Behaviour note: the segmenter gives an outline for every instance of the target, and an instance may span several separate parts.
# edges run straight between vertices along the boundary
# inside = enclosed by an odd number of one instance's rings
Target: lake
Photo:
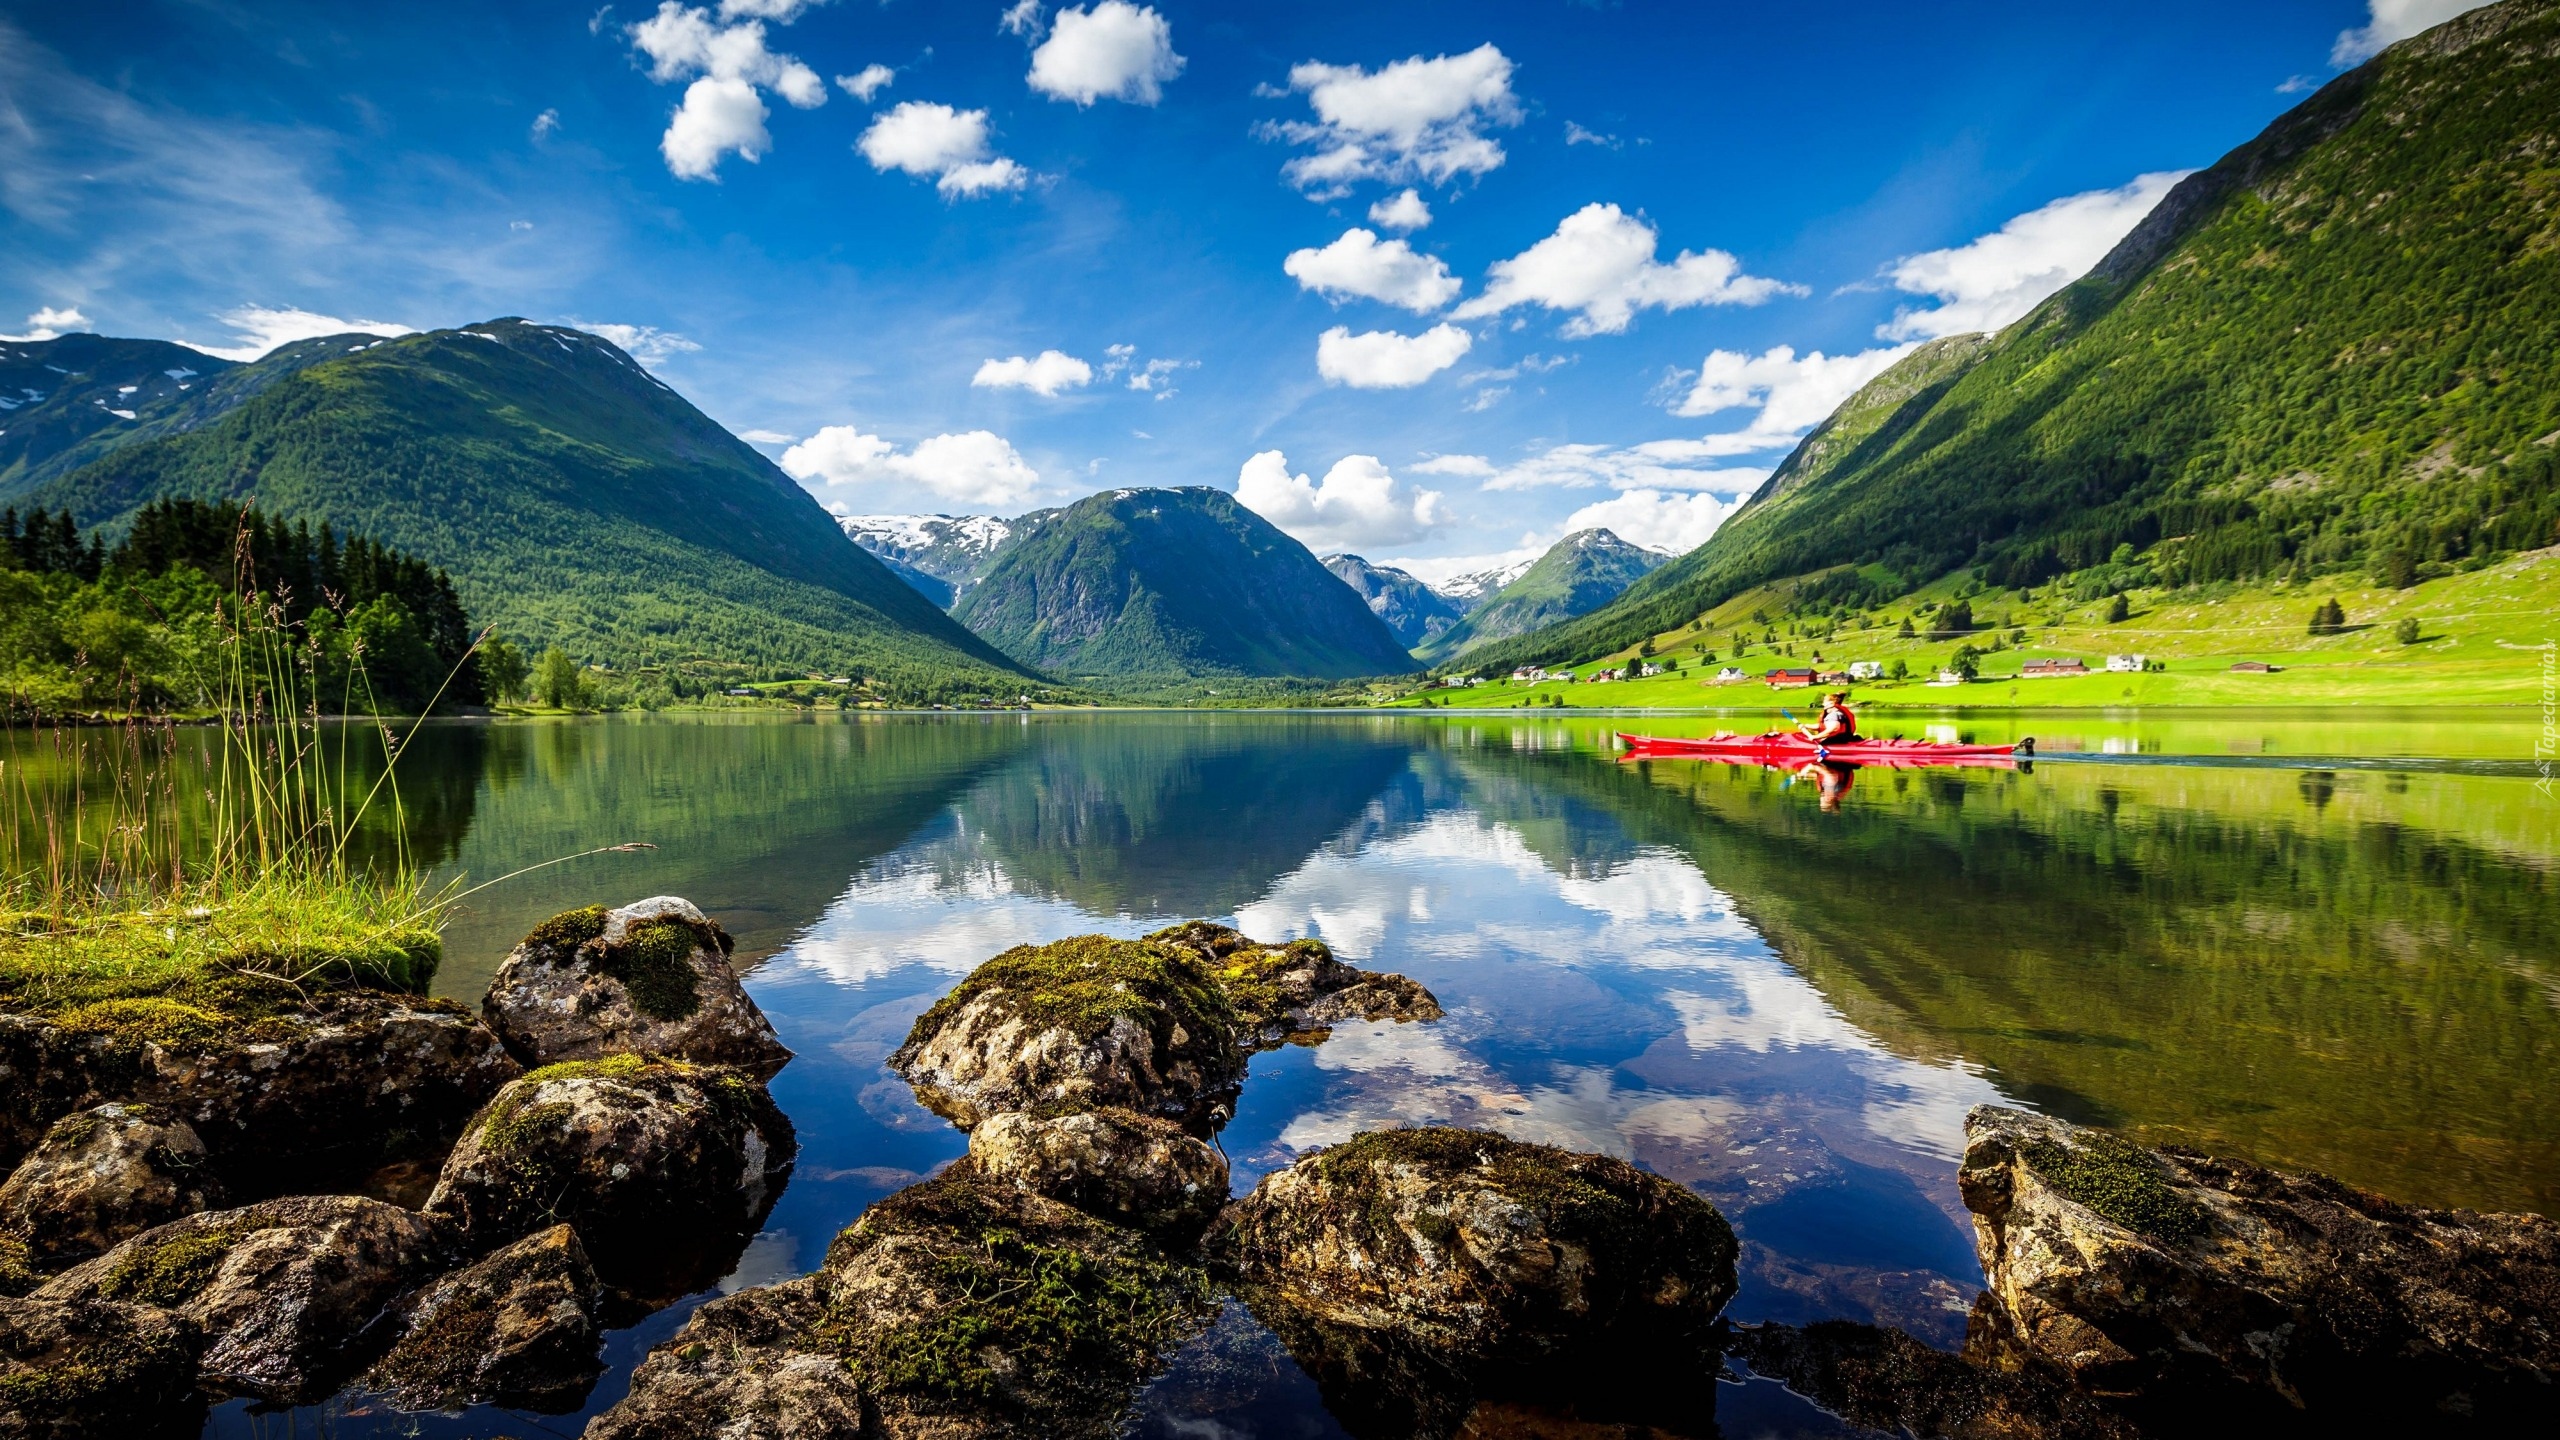
[[[691,897],[736,933],[750,988],[798,1056],[773,1085],[803,1143],[795,1177],[727,1287],[799,1274],[865,1206],[964,1152],[964,1137],[922,1110],[881,1064],[919,1012],[977,963],[1014,944],[1211,917],[1266,939],[1318,935],[1355,962],[1415,976],[1447,1005],[1441,1023],[1346,1026],[1327,1044],[1260,1055],[1224,1141],[1240,1191],[1303,1151],[1372,1127],[1450,1122],[1628,1158],[1712,1198],[1745,1242],[1735,1319],[1872,1320],[1954,1346],[1981,1278],[1954,1180],[1967,1107],[2004,1102],[2273,1165],[2315,1168],[2413,1203],[2552,1211],[2560,1184],[2560,808],[2530,762],[2538,716],[2074,715],[1894,716],[1870,729],[1998,741],[2033,732],[2046,756],[2024,770],[1865,771],[1826,809],[1815,785],[1762,768],[1613,758],[1612,728],[1698,735],[1734,720],[1291,714],[958,715],[745,720],[705,717],[428,726],[401,771],[420,858],[475,882],[610,843],[657,845],[543,868],[473,896],[451,928],[438,991],[472,1003],[515,937],[557,909],[671,892]],[[1129,1424],[1140,1435],[1342,1435],[1308,1379],[1237,1309],[1150,1389]],[[296,1413],[215,1412],[213,1436],[576,1434],[579,1417],[382,1415],[349,1401]],[[1699,1376],[1700,1402],[1733,1434],[1849,1433],[1767,1380]],[[618,1334],[593,1409],[619,1398],[636,1357],[682,1322],[682,1306]]]

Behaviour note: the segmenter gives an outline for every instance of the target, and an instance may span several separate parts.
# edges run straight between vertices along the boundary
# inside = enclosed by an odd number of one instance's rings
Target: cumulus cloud
[[[1657,261],[1658,231],[1614,204],[1593,203],[1565,218],[1553,234],[1516,256],[1492,264],[1486,289],[1453,312],[1461,319],[1489,316],[1528,304],[1575,313],[1563,329],[1573,337],[1623,332],[1640,309],[1672,310],[1702,305],[1757,305],[1779,294],[1805,294],[1802,287],[1744,274],[1735,256],[1720,250],[1684,251],[1668,263]]]
[[[2340,32],[2332,48],[2331,63],[2340,66],[2354,65],[2370,58],[2388,46],[2480,6],[2484,0],[2369,0],[2369,24]]]
[[[1415,189],[1407,188],[1396,195],[1373,203],[1367,212],[1369,219],[1383,229],[1409,232],[1428,227],[1433,217],[1431,209]]]
[[[1089,11],[1075,6],[1058,11],[1047,38],[1034,51],[1027,83],[1036,91],[1086,107],[1104,97],[1152,107],[1160,101],[1162,84],[1177,77],[1187,62],[1173,50],[1169,22],[1153,9],[1117,0],[1102,0]]]
[[[1545,488],[1610,488],[1625,491],[1683,491],[1746,495],[1768,477],[1769,470],[1751,467],[1717,467],[1710,462],[1731,453],[1707,440],[1666,439],[1625,446],[1567,443],[1500,467],[1483,479],[1481,488],[1488,491],[1515,491]]]
[[[1373,299],[1421,313],[1438,310],[1457,295],[1462,286],[1439,258],[1414,252],[1403,238],[1383,241],[1372,231],[1354,227],[1324,247],[1296,250],[1287,256],[1282,269],[1303,287],[1337,301],[1349,297]]]
[[[921,486],[940,498],[961,504],[999,506],[1017,503],[1028,497],[1040,481],[1037,473],[1004,438],[984,430],[932,436],[903,452],[890,442],[852,426],[828,426],[783,452],[780,467],[800,482],[842,486],[903,482]]]
[[[881,91],[893,83],[896,73],[890,66],[876,62],[867,65],[856,74],[835,76],[835,84],[846,93],[861,102],[868,103]]]
[[[1676,555],[1684,554],[1704,543],[1739,506],[1740,499],[1721,499],[1712,493],[1668,493],[1647,489],[1635,489],[1578,509],[1566,521],[1567,532],[1591,528],[1607,528],[1626,541]]]
[[[687,337],[652,326],[602,322],[589,322],[575,319],[565,322],[573,327],[599,336],[611,342],[645,366],[654,367],[678,354],[700,351],[702,347]]]
[[[1054,397],[1063,390],[1088,385],[1094,377],[1094,369],[1088,362],[1050,348],[1033,357],[1015,356],[1000,360],[991,358],[983,362],[973,376],[972,387],[1003,389],[1026,389],[1045,397]]]
[[[1025,38],[1037,37],[1044,28],[1044,6],[1040,0],[1017,0],[1000,13],[999,27],[1003,32]]]
[[[715,180],[721,157],[733,153],[750,162],[759,160],[771,145],[761,91],[772,91],[796,108],[813,108],[826,102],[826,88],[816,71],[794,57],[768,49],[763,19],[787,23],[807,7],[792,0],[749,0],[744,4],[722,3],[717,20],[711,11],[664,0],[653,16],[626,29],[633,46],[650,60],[650,77],[662,83],[691,80],[660,144],[670,171],[680,178]]]
[[[1320,375],[1329,382],[1362,389],[1386,389],[1415,387],[1458,361],[1472,346],[1472,336],[1456,326],[1443,323],[1413,337],[1389,330],[1354,334],[1344,325],[1330,328],[1319,337],[1317,362]]]
[[[64,333],[85,330],[90,322],[76,307],[44,307],[26,317],[27,333],[16,335],[0,335],[0,342],[31,342],[52,340]]]
[[[1897,289],[1937,300],[1935,307],[1902,309],[1876,332],[1887,340],[1921,340],[2001,329],[2089,270],[2132,229],[2188,171],[2145,173],[2123,186],[2064,197],[2008,221],[1998,230],[1960,246],[1903,257],[1888,270]]]
[[[878,171],[898,170],[912,175],[932,177],[946,198],[962,198],[1022,187],[1029,173],[1014,160],[991,154],[986,110],[960,110],[938,103],[907,100],[875,119],[859,139],[856,147]]]
[[[1302,474],[1291,475],[1284,452],[1273,450],[1255,454],[1241,466],[1236,494],[1239,502],[1316,551],[1371,548],[1418,542],[1447,520],[1439,492],[1403,486],[1377,457],[1351,454],[1336,462],[1319,483]]]
[[[393,322],[360,319],[349,320],[292,307],[278,308],[247,304],[218,314],[215,318],[237,336],[241,343],[231,347],[191,346],[207,354],[244,362],[256,360],[283,344],[318,337],[354,333],[390,337],[414,333],[415,327]]]
[[[1708,353],[1687,392],[1670,407],[1676,415],[1695,417],[1745,408],[1757,411],[1747,428],[1706,437],[1704,443],[1724,454],[1744,454],[1793,444],[1807,430],[1827,418],[1856,391],[1917,347],[1917,341],[1834,356],[1815,350],[1799,356],[1791,346],[1780,345],[1756,355],[1718,349]]]
[[[1461,55],[1413,56],[1370,72],[1360,66],[1305,62],[1290,69],[1288,91],[1305,94],[1316,120],[1280,122],[1265,129],[1267,135],[1311,148],[1312,153],[1288,161],[1283,173],[1314,199],[1337,199],[1359,180],[1444,183],[1466,175],[1482,175],[1500,166],[1506,158],[1499,144],[1483,133],[1487,127],[1517,125],[1522,112],[1511,87],[1513,63],[1489,42]]]

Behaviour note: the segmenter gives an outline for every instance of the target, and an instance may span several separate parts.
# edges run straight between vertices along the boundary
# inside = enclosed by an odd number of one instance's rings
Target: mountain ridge
[[[1627,541],[1605,528],[1592,528],[1566,535],[1421,650],[1425,659],[1439,660],[1459,657],[1472,650],[1578,617],[1607,604],[1674,557]]]
[[[1320,557],[1320,563],[1350,587],[1388,627],[1400,644],[1410,650],[1429,642],[1462,620],[1469,608],[1399,567],[1374,564],[1355,554],[1342,553]]]

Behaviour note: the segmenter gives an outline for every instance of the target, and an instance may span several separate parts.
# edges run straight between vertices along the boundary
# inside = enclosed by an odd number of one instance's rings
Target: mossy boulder
[[[0,1436],[38,1440],[176,1440],[200,1433],[206,1407],[195,1395],[196,1361],[204,1336],[191,1320],[155,1307],[93,1300],[0,1299]]]
[[[404,1410],[441,1410],[472,1404],[494,1404],[546,1413],[564,1413],[578,1408],[602,1371],[599,1282],[572,1227],[559,1225],[513,1243],[463,1269],[433,1282],[404,1302],[397,1319],[398,1339],[366,1375],[364,1384]]]
[[[635,1370],[627,1397],[588,1424],[584,1440],[795,1440],[874,1440],[879,1432],[865,1427],[862,1386],[845,1359],[816,1338],[826,1325],[823,1274],[714,1299],[698,1308],[673,1338],[652,1350]]]
[[[199,1213],[143,1233],[47,1282],[34,1298],[57,1301],[106,1301],[153,1306],[175,1312],[201,1329],[209,1342],[199,1362],[199,1385],[212,1392],[290,1404],[308,1403],[334,1392],[358,1364],[360,1338],[397,1298],[451,1258],[451,1236],[441,1225],[412,1211],[357,1196],[299,1196],[230,1210]]]
[[[1125,1109],[1109,1107],[1048,1117],[1011,1111],[986,1119],[970,1133],[969,1158],[991,1179],[1016,1185],[1107,1220],[1140,1228],[1181,1243],[1197,1237],[1227,1201],[1229,1169],[1224,1156],[1171,1122]]]
[[[0,1012],[0,1167],[14,1168],[39,1143],[55,1121],[78,1110],[130,1094],[144,1072],[143,1046],[140,1041],[100,1032],[74,1030],[41,1016]]]
[[[1294,1040],[1319,1041],[1333,1026],[1352,1020],[1436,1020],[1444,1014],[1435,997],[1423,986],[1403,975],[1358,969],[1338,959],[1321,939],[1305,938],[1276,945],[1254,940],[1230,927],[1194,920],[1146,936],[1149,942],[1188,950],[1203,960],[1226,992],[1242,1034],[1263,1049]]]
[[[208,1169],[206,1148],[191,1126],[154,1107],[132,1102],[111,1102],[58,1119],[32,1153],[0,1185],[0,1228],[23,1238],[33,1264],[52,1270],[85,1260],[146,1229],[223,1203],[224,1190]]]
[[[618,1056],[546,1066],[508,1085],[469,1124],[444,1165],[425,1211],[455,1225],[473,1250],[491,1249],[563,1223],[573,1226],[604,1281],[622,1302],[653,1308],[705,1287],[727,1272],[779,1195],[796,1155],[796,1134],[760,1081],[744,1071],[652,1057]]]
[[[1632,1365],[1640,1357],[1695,1356],[1736,1287],[1736,1240],[1716,1208],[1689,1190],[1616,1159],[1517,1142],[1489,1131],[1429,1128],[1369,1133],[1303,1157],[1227,1209],[1207,1242],[1213,1261],[1331,1394],[1337,1389],[1436,1390],[1449,1397],[1494,1392]]]
[[[1727,1355],[1760,1376],[1776,1380],[1843,1420],[1884,1434],[1946,1437],[1950,1440],[2137,1440],[2141,1433],[2129,1419],[2038,1370],[1995,1370],[1932,1347],[1903,1332],[1846,1321],[1824,1321],[1801,1327],[1773,1323],[1732,1328]]]
[[[1199,955],[1181,946],[1084,935],[1043,946],[1017,946],[984,963],[920,1017],[888,1065],[909,1081],[923,1104],[965,1130],[1007,1110],[1057,1112],[1110,1105],[1164,1118],[1206,1134],[1213,1110],[1232,1104],[1251,1048],[1219,978]]]
[[[2008,1108],[1981,1106],[1969,1115],[1960,1189],[1974,1219],[1987,1289],[1968,1347],[1990,1364],[2038,1366],[2083,1388],[2183,1422],[2196,1418],[2400,1416],[2546,1417],[2560,1387],[2560,1230],[2543,1217],[2408,1208],[2320,1175],[2280,1172],[2178,1149],[2147,1149],[2107,1133]]]
[[[512,1053],[527,1067],[644,1052],[739,1068],[769,1080],[791,1057],[760,1010],[746,993],[728,959],[734,944],[724,930],[684,899],[663,895],[611,910],[598,906],[565,912],[536,927],[505,959],[483,998],[482,1015]]]

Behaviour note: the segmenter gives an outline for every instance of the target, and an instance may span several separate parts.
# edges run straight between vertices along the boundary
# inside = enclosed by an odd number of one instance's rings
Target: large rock
[[[1736,1286],[1737,1241],[1716,1208],[1685,1188],[1611,1158],[1516,1142],[1491,1132],[1430,1128],[1369,1133],[1302,1158],[1230,1207],[1206,1242],[1216,1263],[1331,1397],[1373,1417],[1363,1434],[1401,1427],[1439,1434],[1480,1394],[1539,1394],[1604,1374],[1635,1378],[1666,1363],[1692,1364]]]
[[[546,1066],[510,1084],[472,1121],[448,1158],[425,1210],[454,1224],[474,1250],[490,1249],[565,1222],[574,1227],[602,1277],[625,1300],[653,1307],[705,1287],[728,1270],[778,1196],[796,1155],[795,1132],[760,1082],[742,1071],[636,1056]]]
[[[1843,1321],[1822,1321],[1800,1328],[1776,1323],[1733,1327],[1727,1354],[1845,1420],[1883,1433],[1966,1440],[2136,1440],[2141,1433],[2128,1419],[2039,1372],[1991,1369],[1927,1345],[1904,1332]]]
[[[2134,1400],[2142,1410],[2208,1411],[2221,1423],[2253,1410],[2370,1421],[2379,1416],[2545,1417],[2560,1398],[2560,1227],[2540,1217],[2409,1208],[2317,1175],[2284,1173],[2180,1150],[2147,1150],[2109,1134],[2010,1109],[1983,1106],[1971,1113],[1960,1188],[1973,1214],[1989,1291],[1971,1344],[1988,1359],[2044,1365],[2090,1391]]]
[[[0,1014],[0,1167],[15,1167],[36,1145],[55,1121],[77,1110],[130,1094],[143,1072],[142,1042],[109,1033],[67,1028],[51,1020],[23,1014]]]
[[[983,1173],[1104,1218],[1183,1240],[1197,1237],[1228,1200],[1229,1166],[1220,1153],[1170,1122],[1116,1107],[1044,1118],[1013,1111],[987,1118],[970,1133],[969,1155]]]
[[[652,1350],[635,1370],[627,1397],[587,1426],[587,1440],[867,1440],[861,1387],[845,1360],[816,1339],[826,1324],[823,1275],[745,1291],[703,1304],[672,1339]]]
[[[209,1174],[205,1146],[190,1126],[144,1104],[112,1102],[62,1118],[0,1187],[0,1228],[24,1238],[33,1265],[51,1270],[86,1259],[143,1230],[222,1203],[222,1186]]]
[[[435,1281],[403,1303],[397,1323],[399,1339],[366,1376],[366,1384],[404,1410],[433,1410],[488,1403],[552,1414],[577,1409],[601,1372],[599,1290],[595,1273],[571,1226],[560,1225],[518,1241],[462,1270]]]
[[[1419,983],[1399,974],[1362,970],[1338,960],[1323,941],[1307,937],[1277,946],[1254,940],[1229,927],[1196,920],[1154,932],[1147,940],[1192,951],[1209,966],[1227,993],[1242,1032],[1261,1048],[1296,1040],[1319,1040],[1335,1025],[1352,1020],[1421,1021],[1441,1018],[1443,1011],[1433,995]]]
[[[358,1348],[367,1329],[397,1298],[447,1259],[450,1239],[439,1225],[413,1212],[359,1196],[305,1196],[273,1200],[240,1209],[199,1213],[146,1232],[55,1278],[36,1292],[37,1300],[134,1302],[173,1311],[199,1327],[210,1341],[199,1362],[199,1382],[208,1390],[289,1404],[307,1403],[333,1393],[360,1359]]]
[[[152,1306],[87,1300],[0,1299],[0,1435],[16,1440],[175,1440],[200,1433],[206,1406],[195,1395],[196,1358],[204,1337],[191,1321]]]
[[[728,963],[733,941],[722,929],[684,899],[664,895],[610,911],[599,906],[565,912],[535,928],[506,958],[483,998],[483,1015],[511,1052],[528,1067],[628,1053],[646,1053],[739,1068],[769,1080],[791,1057]]]

